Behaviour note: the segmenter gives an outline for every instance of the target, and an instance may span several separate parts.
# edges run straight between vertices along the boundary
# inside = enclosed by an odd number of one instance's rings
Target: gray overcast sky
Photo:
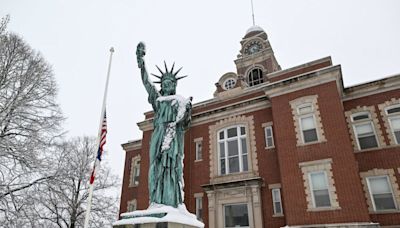
[[[136,123],[144,119],[143,112],[150,110],[145,90],[142,85],[136,62],[135,49],[138,41],[145,41],[147,48],[146,62],[149,71],[156,73],[155,63],[160,66],[165,59],[170,65],[174,60],[178,66],[183,66],[182,74],[189,74],[188,78],[181,80],[177,92],[185,97],[194,96],[194,102],[210,99],[215,89],[214,83],[226,72],[235,71],[234,59],[239,52],[240,46],[239,42],[248,28],[252,25],[250,0],[206,0],[198,1],[168,0],[89,0],[0,0],[0,17],[10,13],[9,30],[18,33],[34,48],[40,51],[53,67],[59,88],[58,100],[67,119],[65,127],[71,136],[88,135],[97,135],[101,105],[109,54],[109,49],[112,45],[115,49],[111,74],[107,109],[108,121],[108,131],[107,142],[108,154],[105,160],[111,164],[116,174],[122,177],[122,171],[124,164],[124,153],[119,144],[142,137]],[[267,33],[278,61],[283,69],[291,67],[327,56],[331,56],[334,64],[341,64],[345,86],[356,84],[400,73],[400,1],[345,0],[254,0],[256,24],[264,28]]]

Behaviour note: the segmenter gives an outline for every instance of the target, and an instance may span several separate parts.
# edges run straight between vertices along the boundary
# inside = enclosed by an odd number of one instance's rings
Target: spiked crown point
[[[166,62],[164,61],[165,72],[162,71],[159,66],[156,65],[156,67],[161,74],[161,76],[154,74],[150,74],[161,80],[153,82],[159,84],[163,81],[166,80],[170,80],[176,83],[179,80],[184,78],[188,76],[189,75],[181,76],[177,76],[180,71],[181,71],[182,67],[180,68],[175,72],[173,72],[175,65],[175,61],[173,64],[170,71],[168,68]]]

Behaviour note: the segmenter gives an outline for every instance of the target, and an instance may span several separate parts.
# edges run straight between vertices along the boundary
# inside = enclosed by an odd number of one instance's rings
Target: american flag
[[[104,112],[104,115],[102,121],[102,125],[100,131],[100,137],[99,146],[96,158],[93,169],[91,175],[90,180],[90,184],[93,184],[94,180],[95,180],[96,168],[100,163],[102,158],[103,150],[104,152],[103,148],[106,142],[107,126],[106,112]]]

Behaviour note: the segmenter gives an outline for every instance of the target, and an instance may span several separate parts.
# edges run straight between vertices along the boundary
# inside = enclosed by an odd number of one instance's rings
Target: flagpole
[[[103,119],[105,115],[106,105],[106,103],[108,88],[110,73],[112,60],[112,56],[114,52],[114,48],[112,46],[110,49],[110,54],[108,67],[107,76],[104,93],[103,98],[103,102],[101,112],[99,130],[99,134],[97,139],[97,143],[98,147],[97,148],[100,146],[101,128],[102,130]],[[85,219],[84,228],[88,228],[89,224],[91,207],[92,203],[92,199],[94,187],[94,182],[90,184],[88,200],[88,203],[86,211]],[[95,169],[100,167],[100,163],[96,161],[98,160],[96,157],[94,168]],[[97,162],[97,167],[96,165]]]

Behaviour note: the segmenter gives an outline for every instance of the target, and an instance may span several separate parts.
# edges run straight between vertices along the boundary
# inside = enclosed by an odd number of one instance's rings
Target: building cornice
[[[345,101],[359,98],[372,95],[389,91],[393,90],[400,89],[400,74],[395,75],[391,76],[385,78],[368,82],[348,87],[344,89],[344,93],[343,100]]]
[[[142,145],[142,140],[131,140],[133,141],[129,141],[126,143],[121,144],[122,147],[125,151],[126,152],[130,151],[135,150],[141,149]]]
[[[286,69],[278,71],[273,72],[268,74],[267,77],[269,78],[273,78],[281,76],[289,72],[297,70],[311,66],[326,62],[329,61],[331,65],[332,63],[332,61],[330,56],[329,56],[309,62],[296,66]]]
[[[336,82],[339,94],[342,96],[343,92],[343,85],[341,69],[340,65],[335,65],[337,66],[332,66],[321,69],[292,77],[287,79],[285,79],[263,86],[265,93],[268,97],[274,97],[294,92],[300,90],[312,87],[334,81]]]

